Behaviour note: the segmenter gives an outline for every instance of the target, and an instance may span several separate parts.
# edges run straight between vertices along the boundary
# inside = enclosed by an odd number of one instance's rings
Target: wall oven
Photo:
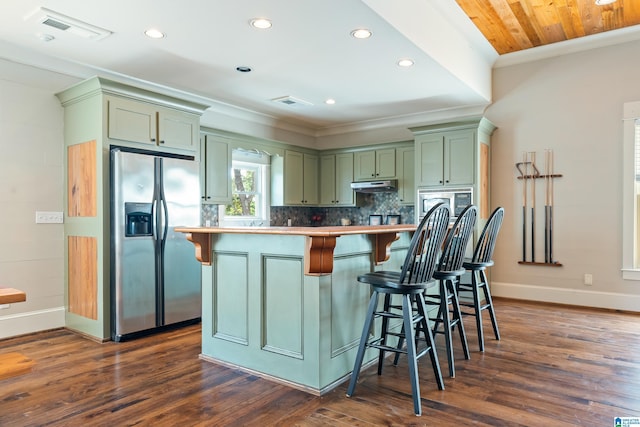
[[[459,188],[442,188],[438,189],[430,188],[418,188],[417,192],[416,215],[416,224],[420,221],[432,207],[441,202],[446,204],[449,208],[451,213],[451,223],[455,222],[459,214],[469,205],[473,203],[473,187],[461,187]]]

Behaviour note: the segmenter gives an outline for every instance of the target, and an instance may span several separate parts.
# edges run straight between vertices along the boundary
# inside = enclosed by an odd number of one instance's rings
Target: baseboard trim
[[[492,281],[491,284],[491,292],[493,296],[506,298],[571,305],[591,307],[634,312],[640,312],[640,295],[603,292],[584,290],[558,288],[499,282]]]
[[[0,316],[0,339],[7,338],[53,329],[60,328],[65,326],[65,308],[62,306],[49,309],[18,313],[4,316]]]

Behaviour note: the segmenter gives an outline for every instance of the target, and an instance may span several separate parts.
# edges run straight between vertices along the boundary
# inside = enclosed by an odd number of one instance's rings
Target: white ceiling
[[[491,70],[498,55],[453,0],[304,0],[120,0],[98,1],[76,0],[2,0],[0,19],[0,58],[44,68],[79,79],[97,74],[122,81],[150,86],[160,91],[170,88],[208,102],[218,109],[227,108],[246,110],[306,129],[311,133],[326,132],[333,128],[457,109],[482,111],[491,101]],[[32,15],[40,6],[113,32],[102,40],[86,39],[42,24]],[[255,16],[272,19],[273,27],[268,30],[256,30],[248,24]],[[270,100],[289,95],[314,105],[287,106]],[[351,38],[350,31],[362,27],[372,30],[374,35],[365,41]],[[151,26],[161,29],[168,36],[160,40],[149,39],[142,33]],[[412,58],[416,64],[405,70],[395,64],[401,58]],[[39,32],[56,37],[46,43],[36,37]],[[236,66],[251,66],[251,73],[236,72]],[[335,98],[336,105],[325,105],[326,98]],[[62,86],[68,79],[62,78],[51,84]]]

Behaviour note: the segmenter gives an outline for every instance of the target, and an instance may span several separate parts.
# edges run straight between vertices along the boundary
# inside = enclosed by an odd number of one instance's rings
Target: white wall
[[[640,311],[640,282],[626,281],[621,277],[622,255],[621,197],[622,137],[622,110],[624,102],[640,100],[640,87],[638,76],[640,68],[640,41],[494,70],[494,103],[487,109],[486,116],[499,127],[492,137],[492,164],[491,177],[492,205],[506,207],[506,216],[495,254],[496,265],[492,270],[493,293],[502,296]],[[555,172],[564,175],[555,181],[555,208],[554,257],[563,267],[519,266],[522,255],[522,181],[517,180],[516,162],[522,161],[522,151],[536,151],[538,164],[543,165],[545,147],[555,151]],[[538,216],[539,255],[535,261],[543,261],[543,216]],[[585,272],[593,275],[593,286],[582,284]],[[538,197],[542,197],[545,184],[538,183]],[[544,199],[538,198],[537,207],[541,215]]]
[[[35,224],[35,211],[62,211],[63,173],[63,109],[50,88],[29,86],[21,82],[25,76],[40,72],[43,82],[60,83],[59,76],[1,60],[0,69],[0,217],[2,228],[0,235],[0,286],[17,288],[26,292],[27,302],[0,306],[0,338],[64,326],[63,279],[64,271],[63,256],[63,224]]]

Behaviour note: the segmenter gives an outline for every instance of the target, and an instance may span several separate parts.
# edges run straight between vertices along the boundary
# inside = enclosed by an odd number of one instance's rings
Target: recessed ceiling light
[[[236,70],[243,73],[247,73],[252,71],[252,69],[250,67],[246,66],[239,66],[235,68],[237,69]]]
[[[414,61],[412,59],[406,58],[402,58],[404,59],[401,59],[397,62],[398,66],[403,67],[410,67],[414,65]]]
[[[613,3],[618,0],[595,0],[595,4],[600,6],[609,4]]]
[[[335,99],[330,98],[326,100],[325,99],[325,103],[328,105],[334,105],[336,103]]]
[[[372,36],[372,32],[370,30],[366,29],[356,29],[350,32],[351,36],[358,39],[364,39],[368,38]]]
[[[52,35],[44,33],[37,33],[36,36],[39,40],[46,42],[49,42],[55,39],[56,38]]]
[[[263,18],[253,18],[255,19],[250,20],[250,25],[258,29],[268,29],[272,27],[272,23],[269,19]]]
[[[159,30],[154,28],[152,28],[145,31],[145,35],[151,38],[156,39],[160,39],[165,37],[165,34]]]

